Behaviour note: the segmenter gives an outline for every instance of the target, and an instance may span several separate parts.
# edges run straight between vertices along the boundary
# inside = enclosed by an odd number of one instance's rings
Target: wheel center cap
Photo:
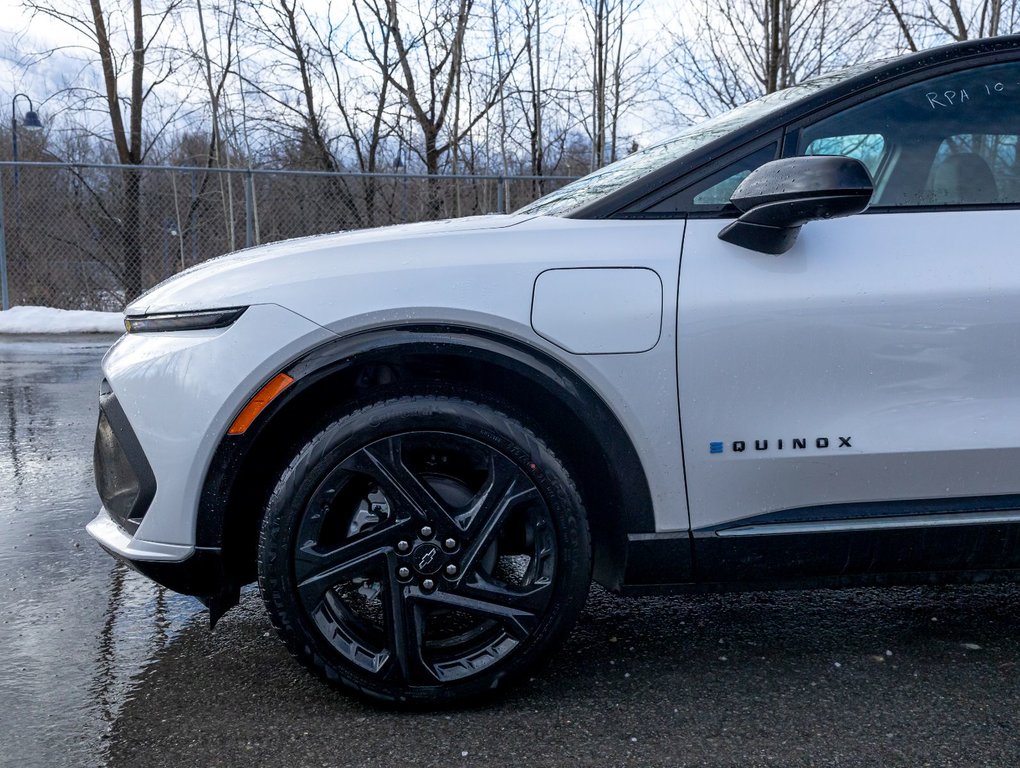
[[[414,549],[411,556],[412,564],[417,572],[424,575],[430,575],[436,573],[442,566],[443,562],[442,552],[440,548],[434,544],[424,543]]]

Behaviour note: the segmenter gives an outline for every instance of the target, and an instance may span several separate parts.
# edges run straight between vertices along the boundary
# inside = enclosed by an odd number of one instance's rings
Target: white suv
[[[427,705],[478,696],[519,678],[559,642],[581,611],[591,578],[619,593],[1014,579],[1020,564],[1020,37],[963,43],[824,77],[753,102],[607,167],[508,216],[492,216],[294,240],[230,255],[178,275],[129,306],[126,333],[106,356],[95,457],[103,508],[88,530],[110,552],[170,588],[202,597],[215,621],[256,576],[273,622],[294,655],[325,680],[376,699]]]

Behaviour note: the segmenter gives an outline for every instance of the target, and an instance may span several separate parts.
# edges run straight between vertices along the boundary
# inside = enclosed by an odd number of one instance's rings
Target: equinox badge
[[[757,451],[765,451],[770,450],[770,441],[766,439],[757,439],[752,442],[740,440],[734,441],[729,445],[732,453],[741,453],[752,450]],[[836,442],[827,437],[816,437],[813,442],[813,448],[823,450],[833,447],[842,448],[852,448],[851,436],[837,436]],[[809,443],[809,438],[793,438],[790,442],[789,450],[807,450]],[[723,454],[726,449],[726,443],[719,441],[714,441],[709,444],[710,454]],[[776,439],[772,444],[771,450],[785,450],[784,439]]]

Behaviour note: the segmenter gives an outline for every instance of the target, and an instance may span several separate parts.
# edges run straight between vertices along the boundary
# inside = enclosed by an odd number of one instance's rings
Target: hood
[[[453,238],[464,233],[513,227],[535,217],[511,215],[486,215],[303,237],[246,249],[209,260],[175,275],[142,295],[125,309],[127,315],[188,311],[275,302],[274,294],[280,286],[309,280],[341,277],[346,273],[384,272],[420,265],[420,259],[440,260],[447,250],[436,238]],[[460,261],[462,257],[458,254],[450,261]]]

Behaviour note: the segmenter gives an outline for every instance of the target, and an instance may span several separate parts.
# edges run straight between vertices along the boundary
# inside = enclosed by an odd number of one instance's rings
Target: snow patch
[[[65,310],[46,307],[30,306],[18,306],[5,311],[0,311],[0,334],[48,334],[71,333],[124,333],[123,313],[74,310]]]

